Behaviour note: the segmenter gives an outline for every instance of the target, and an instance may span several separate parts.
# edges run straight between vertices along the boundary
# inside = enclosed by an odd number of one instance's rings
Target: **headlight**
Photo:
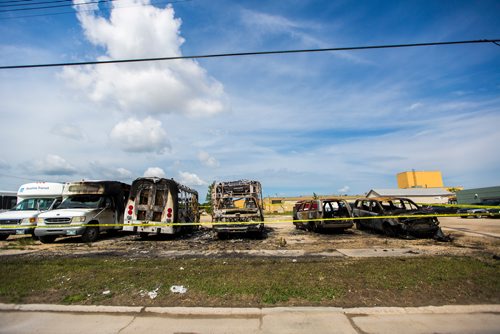
[[[44,218],[40,218],[40,216],[37,220],[37,221],[39,224],[43,224],[44,222]]]
[[[85,222],[86,218],[85,216],[76,216],[78,217],[73,217],[71,221],[73,223],[78,223]]]
[[[26,218],[22,219],[21,224],[25,225],[26,224],[31,224],[36,223],[37,219],[34,217],[30,217],[32,218]]]

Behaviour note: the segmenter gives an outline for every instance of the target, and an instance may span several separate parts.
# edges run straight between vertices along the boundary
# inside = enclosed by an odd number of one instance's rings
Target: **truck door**
[[[116,208],[114,203],[111,197],[105,196],[101,205],[102,210],[100,214],[96,218],[99,222],[101,230],[114,229],[116,228],[117,220]]]

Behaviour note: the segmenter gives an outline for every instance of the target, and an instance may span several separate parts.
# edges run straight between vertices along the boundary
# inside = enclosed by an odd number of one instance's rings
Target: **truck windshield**
[[[55,199],[56,198],[28,198],[30,199],[25,199],[23,200],[15,206],[12,210],[17,211],[38,210],[48,210],[51,206]]]
[[[59,205],[58,209],[65,209],[84,208],[88,208],[92,209],[99,208],[103,197],[100,195],[75,195],[67,198]]]

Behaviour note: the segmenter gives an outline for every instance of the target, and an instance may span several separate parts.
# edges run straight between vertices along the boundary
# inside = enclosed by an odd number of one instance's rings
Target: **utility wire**
[[[96,1],[91,1],[83,3],[67,4],[56,5],[50,6],[35,7],[27,8],[20,8],[4,10],[0,10],[0,13],[13,12],[31,10],[48,9],[53,8],[68,7],[77,6],[81,6],[91,4],[99,4],[111,2],[115,1],[119,1],[117,0],[98,0]]]
[[[69,11],[50,13],[36,14],[30,15],[26,15],[6,17],[0,17],[0,20],[18,19],[22,18],[26,18],[39,17],[57,15],[69,14],[73,14],[76,12],[73,10]],[[168,4],[172,4],[192,1],[194,0],[178,0],[174,1],[162,0],[151,0],[151,4],[157,4],[162,2],[166,2]],[[146,4],[137,4],[135,5],[124,6],[116,7],[116,6],[112,9],[120,9],[138,7],[142,7]],[[94,9],[87,9],[89,10],[82,9],[78,9],[78,12],[92,12],[97,11]],[[102,3],[105,3],[109,1],[120,1],[118,0],[102,0]],[[11,11],[4,11],[3,14],[7,14]],[[88,2],[84,4],[92,4]],[[73,1],[69,0],[67,1]]]
[[[20,65],[0,66],[0,70],[49,67],[75,66],[88,65],[97,65],[117,63],[128,63],[139,62],[162,61],[170,60],[193,59],[214,58],[229,57],[264,55],[282,54],[303,53],[344,51],[399,48],[412,47],[437,46],[466,44],[497,43],[500,39],[483,39],[481,40],[468,40],[460,41],[438,42],[419,43],[407,44],[378,45],[370,46],[343,47],[335,48],[310,49],[290,50],[268,51],[233,53],[228,53],[201,55],[166,57],[148,58],[126,59],[99,61],[93,61],[66,63],[56,63],[38,64]]]
[[[8,177],[13,178],[24,180],[36,182],[40,181],[40,179],[33,179],[22,177],[17,176],[13,175],[6,174],[0,173],[0,176]]]
[[[57,0],[53,1],[46,1],[30,3],[26,4],[27,3],[17,3],[13,4],[8,2],[4,2],[0,3],[0,7],[2,8],[9,7],[28,6],[31,6],[45,4],[61,3],[66,2],[71,2],[74,0]]]
[[[15,3],[24,2],[32,2],[37,0],[12,0],[10,1],[2,1],[3,4]]]

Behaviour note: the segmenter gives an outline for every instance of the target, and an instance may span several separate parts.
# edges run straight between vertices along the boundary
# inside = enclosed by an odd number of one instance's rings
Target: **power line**
[[[37,0],[12,0],[10,1],[2,1],[3,4],[15,3],[24,2],[32,2]]]
[[[47,9],[65,7],[80,6],[92,4],[101,4],[115,1],[119,1],[117,0],[99,0],[95,1],[91,1],[82,3],[78,3],[72,4],[74,3],[68,4],[64,4],[49,6],[36,7],[24,8],[20,8],[4,10],[0,10],[0,13],[14,12],[21,11],[32,10]]]
[[[76,12],[73,10],[71,11],[67,11],[51,13],[36,14],[30,15],[25,15],[5,17],[0,17],[0,20],[18,19],[23,18],[41,17],[48,16],[68,14],[73,14]],[[151,4],[157,4],[162,2],[166,2],[168,4],[172,4],[192,1],[194,0],[178,0],[174,1],[162,0],[151,0]],[[127,8],[142,7],[147,6],[144,4],[139,4],[135,5],[125,6],[116,7],[116,6],[112,9],[122,9]],[[77,12],[92,12],[97,11],[94,9],[89,9],[87,10],[79,8]],[[105,3],[108,1],[120,1],[118,0],[103,0],[100,2]],[[12,11],[4,11],[3,14],[7,14]],[[83,4],[93,4],[88,2],[86,3],[80,3]],[[71,4],[67,6],[72,6]],[[21,0],[19,1],[25,1]],[[73,1],[69,0],[67,1]],[[43,7],[38,7],[41,8]]]
[[[14,178],[24,180],[36,182],[41,180],[39,179],[33,179],[22,177],[17,176],[13,175],[6,174],[0,173],[0,176]]]
[[[148,58],[126,59],[99,61],[93,61],[66,63],[56,63],[38,64],[20,65],[0,66],[0,70],[49,67],[75,66],[88,65],[98,65],[116,63],[125,63],[142,62],[192,59],[215,58],[228,57],[264,55],[282,54],[303,53],[324,52],[347,51],[379,49],[387,49],[413,47],[436,46],[470,44],[492,43],[497,44],[500,40],[500,39],[483,39],[481,40],[469,40],[459,41],[437,42],[418,43],[406,44],[380,45],[348,47],[329,48],[313,49],[286,50],[272,51],[249,52],[235,53],[228,53],[201,55],[166,57]]]
[[[0,7],[2,8],[9,7],[28,6],[38,5],[45,4],[59,3],[66,2],[71,2],[74,0],[56,0],[52,1],[47,1],[28,3],[29,4],[23,3],[16,3],[4,2],[0,3]]]

